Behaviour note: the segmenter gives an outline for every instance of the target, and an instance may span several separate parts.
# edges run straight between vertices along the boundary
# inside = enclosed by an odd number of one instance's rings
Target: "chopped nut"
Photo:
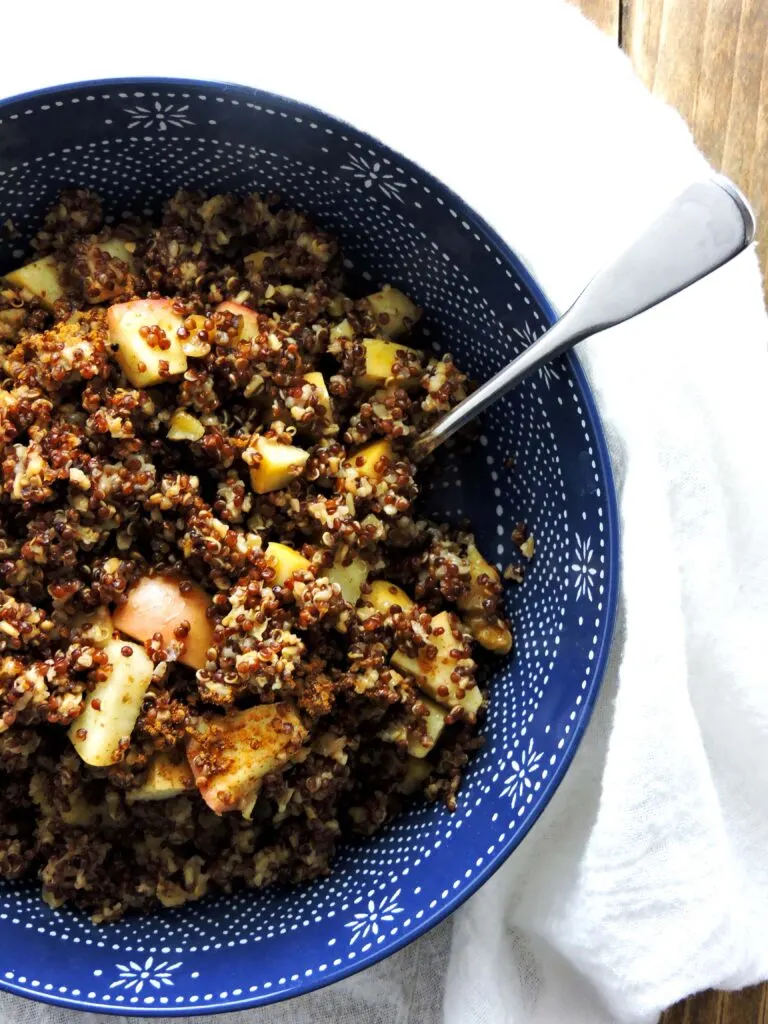
[[[535,544],[533,535],[529,535],[527,539],[520,545],[520,551],[526,558],[530,559],[534,556]]]
[[[184,410],[177,410],[173,415],[171,419],[167,436],[169,440],[174,440],[199,441],[205,434],[205,428],[199,420]]]

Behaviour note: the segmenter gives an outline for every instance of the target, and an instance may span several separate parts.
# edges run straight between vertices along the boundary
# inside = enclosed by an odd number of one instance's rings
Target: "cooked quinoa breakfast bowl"
[[[487,881],[524,839],[566,774],[595,704],[608,656],[618,596],[618,512],[605,439],[587,380],[572,354],[543,368],[426,460],[420,443],[440,418],[527,347],[556,316],[524,262],[466,202],[417,164],[366,133],[308,105],[244,86],[169,79],[118,79],[59,86],[0,102],[0,991],[89,1012],[166,1017],[252,1008],[313,991],[381,961],[442,921]]]
[[[305,882],[330,873],[340,844],[375,833],[413,801],[442,801],[448,814],[461,799],[462,770],[482,743],[488,662],[510,654],[514,639],[501,607],[502,579],[466,523],[453,527],[426,517],[419,502],[422,483],[434,471],[409,460],[410,442],[472,389],[453,358],[427,353],[417,306],[394,286],[366,294],[346,278],[337,241],[276,196],[176,192],[157,218],[106,219],[101,198],[85,188],[62,191],[32,240],[35,259],[6,274],[0,288],[2,472],[0,498],[0,877],[37,880],[47,905],[81,907],[98,923],[239,888]],[[519,584],[534,544],[520,523],[515,534],[521,558],[503,574]]]

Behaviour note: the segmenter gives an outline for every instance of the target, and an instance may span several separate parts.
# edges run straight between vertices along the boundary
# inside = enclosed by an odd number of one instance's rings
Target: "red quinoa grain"
[[[49,905],[82,907],[98,922],[194,900],[216,891],[307,881],[328,874],[341,842],[377,831],[418,795],[454,810],[467,761],[482,742],[483,691],[477,689],[474,637],[508,635],[498,572],[472,568],[473,535],[428,521],[419,513],[420,480],[407,454],[410,440],[468,395],[471,385],[450,356],[429,356],[409,313],[402,322],[409,340],[394,342],[389,379],[367,386],[365,339],[396,335],[395,316],[345,292],[348,287],[337,242],[274,196],[232,196],[180,191],[165,203],[158,223],[135,218],[107,225],[101,199],[87,189],[63,191],[31,241],[34,257],[51,256],[64,291],[51,314],[34,296],[0,280],[0,879],[39,878]],[[108,765],[86,765],[71,742],[89,739],[79,715],[110,712],[110,702],[91,693],[112,679],[114,650],[150,675],[130,736],[122,736]],[[264,705],[284,745],[243,807],[223,783],[232,755],[219,726]],[[146,576],[175,579],[180,601],[207,594],[204,617],[178,617],[168,632],[159,617],[142,643],[115,630],[111,615],[130,605],[131,591]],[[107,310],[116,303],[166,298],[170,321],[140,326],[139,375],[157,365],[156,383],[137,387],[125,376]],[[262,457],[252,447],[254,435],[308,453],[277,489],[258,494],[251,483]],[[164,800],[142,799],[158,765],[185,766],[188,760],[198,779]],[[397,652],[438,676],[432,694],[421,694],[424,679],[394,669]],[[378,580],[398,585],[409,596],[385,607],[370,601]],[[426,730],[432,705],[425,696],[442,702],[446,720],[434,746]],[[295,550],[295,564],[281,572],[267,550],[276,541]],[[361,446],[381,440],[390,446],[367,473]],[[197,668],[184,658],[202,623],[207,628]],[[510,565],[503,575],[520,583],[524,568]],[[418,740],[425,768],[413,783]],[[522,543],[528,531],[519,523],[512,537]],[[183,341],[186,370],[174,358]]]

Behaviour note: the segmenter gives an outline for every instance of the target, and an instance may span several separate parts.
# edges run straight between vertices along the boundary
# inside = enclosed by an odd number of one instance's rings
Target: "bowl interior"
[[[480,441],[462,452],[442,454],[428,504],[450,519],[471,518],[481,549],[502,567],[522,559],[510,536],[516,520],[528,522],[537,548],[524,585],[507,595],[517,642],[515,657],[495,672],[483,751],[471,763],[453,815],[438,806],[416,808],[372,840],[342,851],[331,878],[291,891],[244,892],[143,918],[95,928],[83,915],[46,908],[33,886],[0,885],[0,935],[4,952],[0,983],[11,991],[62,1004],[127,1014],[180,1014],[266,1003],[331,982],[388,954],[434,924],[478,887],[519,842],[550,797],[569,762],[593,705],[609,644],[615,606],[618,559],[613,487],[602,434],[588,388],[575,360],[566,359],[544,369],[486,415]],[[375,285],[391,281],[426,309],[425,336],[436,351],[449,350],[477,379],[487,378],[546,328],[553,314],[522,264],[462,201],[425,172],[359,131],[308,107],[241,87],[157,80],[87,83],[0,103],[0,223],[11,220],[21,239],[31,236],[58,188],[75,185],[98,189],[116,212],[153,207],[180,186],[216,191],[276,190],[342,240],[350,271]],[[25,258],[23,243],[0,242],[0,271]]]

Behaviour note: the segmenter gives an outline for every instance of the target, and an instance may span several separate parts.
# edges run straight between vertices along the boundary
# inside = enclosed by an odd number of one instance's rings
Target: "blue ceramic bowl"
[[[514,850],[549,800],[569,765],[594,705],[609,649],[617,596],[618,556],[615,496],[603,434],[588,387],[575,357],[546,367],[486,415],[482,437],[470,456],[443,456],[430,500],[446,517],[471,517],[482,549],[503,566],[520,558],[510,536],[515,520],[526,520],[536,539],[536,555],[524,584],[507,595],[517,640],[515,657],[500,665],[493,680],[484,748],[471,764],[453,815],[440,806],[418,806],[371,840],[343,850],[329,879],[291,890],[248,891],[97,928],[79,913],[48,909],[35,886],[0,884],[0,985],[12,992],[61,1005],[122,1014],[179,1015],[268,1004],[338,980],[387,956],[436,924],[472,894]],[[180,186],[219,191],[276,190],[343,241],[349,269],[374,285],[392,281],[425,307],[428,336],[436,351],[447,347],[476,378],[486,378],[540,334],[553,319],[552,308],[518,258],[463,201],[419,167],[358,130],[304,104],[239,86],[160,79],[91,82],[28,94],[0,103],[0,224],[10,218],[26,239],[59,188],[73,185],[97,189],[117,211],[153,207]],[[0,241],[0,270],[8,269],[28,254]]]

